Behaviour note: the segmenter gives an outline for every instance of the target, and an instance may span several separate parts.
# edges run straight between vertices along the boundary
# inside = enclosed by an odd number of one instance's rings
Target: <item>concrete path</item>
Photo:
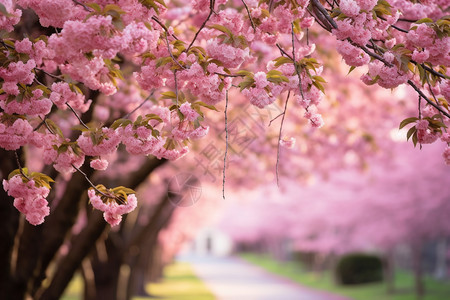
[[[179,258],[180,261],[185,261],[190,263],[198,277],[202,279],[218,300],[350,300],[350,299],[301,286],[292,281],[270,273],[239,258],[233,257],[206,257],[184,256]]]

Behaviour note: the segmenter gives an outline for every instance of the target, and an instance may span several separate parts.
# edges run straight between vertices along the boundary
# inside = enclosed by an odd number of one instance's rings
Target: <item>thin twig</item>
[[[206,24],[209,20],[213,12],[214,14],[215,12],[214,10],[215,0],[210,0],[210,9],[209,13],[207,17],[202,24],[199,29],[196,33],[193,39],[186,50],[185,49],[186,53],[191,48],[198,36],[201,31],[206,25]]]
[[[177,107],[178,105],[179,96],[178,89],[178,85],[177,76],[176,74],[177,70],[174,70],[174,79],[175,87],[176,103]]]
[[[223,196],[224,201],[225,199],[225,190],[226,172],[226,162],[228,150],[228,123],[227,116],[228,98],[228,90],[226,90],[226,101],[224,114],[225,116],[225,124],[226,142],[226,147],[224,156],[223,175],[222,190]]]
[[[72,0],[75,4],[80,5],[87,11],[90,12],[94,11],[93,10],[84,4],[76,0]]]
[[[95,191],[103,196],[110,198],[117,198],[110,195],[108,195],[102,192],[91,182],[86,173],[85,173],[79,168],[72,164],[71,164],[73,168],[77,170],[79,172],[84,176],[86,180],[91,186]]]
[[[81,118],[78,114],[71,106],[67,101],[66,103],[65,103],[74,114],[77,118],[82,126],[89,130],[90,128],[83,122]]]
[[[306,28],[306,34],[307,44],[309,47],[309,28]]]
[[[32,130],[35,131],[36,131],[45,124],[45,121],[47,117],[46,115],[43,120],[42,118],[42,120],[38,125],[37,127]]]
[[[446,75],[439,72],[438,72],[422,63],[421,65],[423,69],[431,73],[436,76],[440,77],[444,79],[450,79],[450,77]],[[417,65],[419,64],[416,61],[412,60],[409,61]]]
[[[19,168],[19,170],[22,176],[26,178],[27,180],[31,180],[30,179],[24,172],[21,165],[19,157],[17,151],[14,151],[16,159],[17,164]]]
[[[246,0],[241,0],[244,5],[244,6],[246,10],[251,23],[251,25],[254,31],[254,33],[256,32],[256,28],[252,18],[248,7],[245,1]]]
[[[299,88],[302,99],[303,101],[305,98],[303,93],[301,76],[299,69],[298,71],[298,65],[296,61],[295,54],[295,49],[294,30],[294,26],[292,22],[291,25],[292,33],[291,31],[292,37],[292,53],[293,57],[292,58],[294,66],[299,82]]]
[[[421,100],[422,98],[419,94],[418,103],[418,118],[421,119],[422,119],[421,106]]]
[[[276,44],[276,45],[280,51],[282,55],[284,55],[292,60],[294,59],[286,52],[285,52],[279,44]]]
[[[433,101],[429,100],[427,96],[410,80],[407,81],[407,82],[421,97],[427,101],[427,103],[431,105],[447,117],[450,118],[450,114],[447,112],[446,112],[434,103]]]
[[[277,185],[279,188],[279,171],[280,153],[280,146],[282,131],[283,126],[286,113],[287,109],[287,107],[290,95],[290,91],[289,91],[287,96],[284,108],[284,110],[282,114],[282,118],[280,126],[279,133],[277,148],[277,152],[276,171],[276,175]]]
[[[126,114],[126,115],[121,118],[126,119],[135,112],[139,109],[153,96],[154,92],[154,90],[153,90],[150,95],[143,100],[142,103],[141,103],[135,108],[130,112]]]
[[[186,69],[186,67],[182,66],[178,61],[173,55],[172,50],[171,52],[170,45],[168,39],[167,34],[164,35],[165,39],[169,54],[174,62],[182,69]]]
[[[270,121],[268,126],[270,127],[273,121],[274,121],[284,114],[284,113],[285,112],[281,113],[271,120]]]
[[[155,16],[152,16],[152,20],[154,20],[157,24],[161,26],[166,33],[171,35],[174,39],[179,40],[174,34],[170,34],[169,32],[169,31],[165,25]]]
[[[398,27],[394,25],[389,25],[393,28],[404,33],[408,33],[409,31]],[[387,21],[386,18],[382,17],[383,16],[378,16],[378,18],[382,20]]]
[[[61,77],[50,73],[40,68],[36,68],[38,67],[34,68],[35,70],[40,71],[49,76],[56,79],[65,81],[64,78]]]
[[[220,76],[229,77],[245,77],[245,75],[241,74],[226,74],[217,72],[213,73]]]

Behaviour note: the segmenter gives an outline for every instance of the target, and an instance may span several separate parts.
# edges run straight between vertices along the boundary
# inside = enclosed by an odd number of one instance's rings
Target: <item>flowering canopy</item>
[[[440,139],[445,143],[444,160],[450,165],[449,135],[445,132],[449,121],[450,83],[447,68],[450,64],[450,19],[445,14],[450,5],[446,0],[431,0],[421,3],[404,0],[352,0],[330,1],[309,0],[291,1],[263,0],[259,1],[193,0],[172,1],[156,0],[38,0],[0,0],[0,62],[0,147],[11,151],[31,146],[42,151],[43,161],[65,175],[78,171],[87,158],[91,158],[90,167],[104,171],[122,144],[131,155],[152,155],[160,159],[176,160],[189,152],[189,141],[205,137],[210,129],[205,125],[206,111],[216,111],[215,105],[222,101],[228,102],[228,90],[237,88],[253,106],[263,108],[280,98],[294,98],[312,127],[319,128],[325,124],[319,111],[327,80],[321,76],[325,67],[317,59],[315,45],[310,42],[310,33],[329,32],[337,39],[337,51],[351,68],[366,66],[362,82],[391,89],[403,84],[412,87],[418,96],[418,114],[401,122],[400,127],[410,126],[407,136],[416,144],[432,143]],[[46,178],[44,174],[27,176],[19,164],[19,169],[2,185],[15,200],[15,205],[33,225],[40,224],[49,213],[45,198],[50,187],[42,185],[35,177]],[[120,223],[120,215],[136,208],[134,192],[123,188],[108,189],[93,183],[89,195],[93,207],[105,211],[105,218],[112,226]],[[20,22],[32,22],[25,9],[31,9],[37,15],[41,28],[24,37],[14,26]],[[108,106],[121,108],[123,115],[109,115]],[[293,139],[279,139],[280,144],[292,147]],[[102,104],[93,93],[100,93],[105,97]]]

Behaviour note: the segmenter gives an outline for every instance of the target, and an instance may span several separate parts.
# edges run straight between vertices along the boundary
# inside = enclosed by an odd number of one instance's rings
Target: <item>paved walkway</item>
[[[301,286],[292,281],[270,273],[239,258],[233,257],[205,257],[183,256],[178,260],[189,262],[192,266],[195,272],[206,284],[209,288],[216,296],[218,300],[350,300],[350,299]]]

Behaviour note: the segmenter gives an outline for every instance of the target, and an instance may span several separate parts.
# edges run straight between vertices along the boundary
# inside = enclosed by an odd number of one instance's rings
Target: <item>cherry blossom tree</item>
[[[442,141],[444,162],[450,165],[450,140],[448,132],[450,87],[447,69],[450,59],[450,21],[446,15],[449,3],[439,0],[416,4],[406,0],[286,1],[251,1],[77,0],[0,0],[0,84],[0,144],[3,185],[1,207],[2,242],[0,292],[18,299],[30,296],[39,299],[51,299],[59,297],[75,271],[110,225],[117,228],[130,212],[140,205],[135,190],[155,170],[167,162],[179,159],[206,143],[223,116],[225,153],[222,166],[224,183],[227,163],[244,162],[243,168],[262,175],[247,181],[248,185],[268,181],[265,171],[281,176],[306,179],[311,171],[327,172],[331,165],[339,166],[339,159],[327,159],[328,146],[348,156],[344,164],[364,165],[364,156],[374,151],[376,133],[370,134],[370,121],[345,116],[360,110],[376,112],[373,116],[408,128],[407,135],[415,145]],[[352,71],[361,73],[361,82],[368,85],[376,84],[385,89],[403,88],[408,114],[393,120],[382,114],[395,100],[391,94],[383,104],[367,101],[359,107],[345,105],[348,94],[342,93],[343,81],[338,82],[334,76],[340,67],[334,64],[329,53],[339,53]],[[284,108],[269,121],[278,122],[279,130],[255,131],[256,123],[228,122],[247,104],[263,110],[274,104]],[[230,130],[245,128],[255,136],[251,143],[232,148]],[[355,109],[333,116],[336,104]],[[240,169],[229,168],[228,184],[232,184]],[[276,153],[276,167],[260,158],[272,154]],[[71,250],[64,255],[57,255],[61,245],[70,245]],[[289,100],[294,100],[296,106],[290,118],[287,112]],[[296,131],[306,140],[295,148]],[[60,262],[50,275],[50,265],[56,257]],[[323,103],[324,93],[328,93],[334,101]],[[322,132],[325,121],[331,126]]]

